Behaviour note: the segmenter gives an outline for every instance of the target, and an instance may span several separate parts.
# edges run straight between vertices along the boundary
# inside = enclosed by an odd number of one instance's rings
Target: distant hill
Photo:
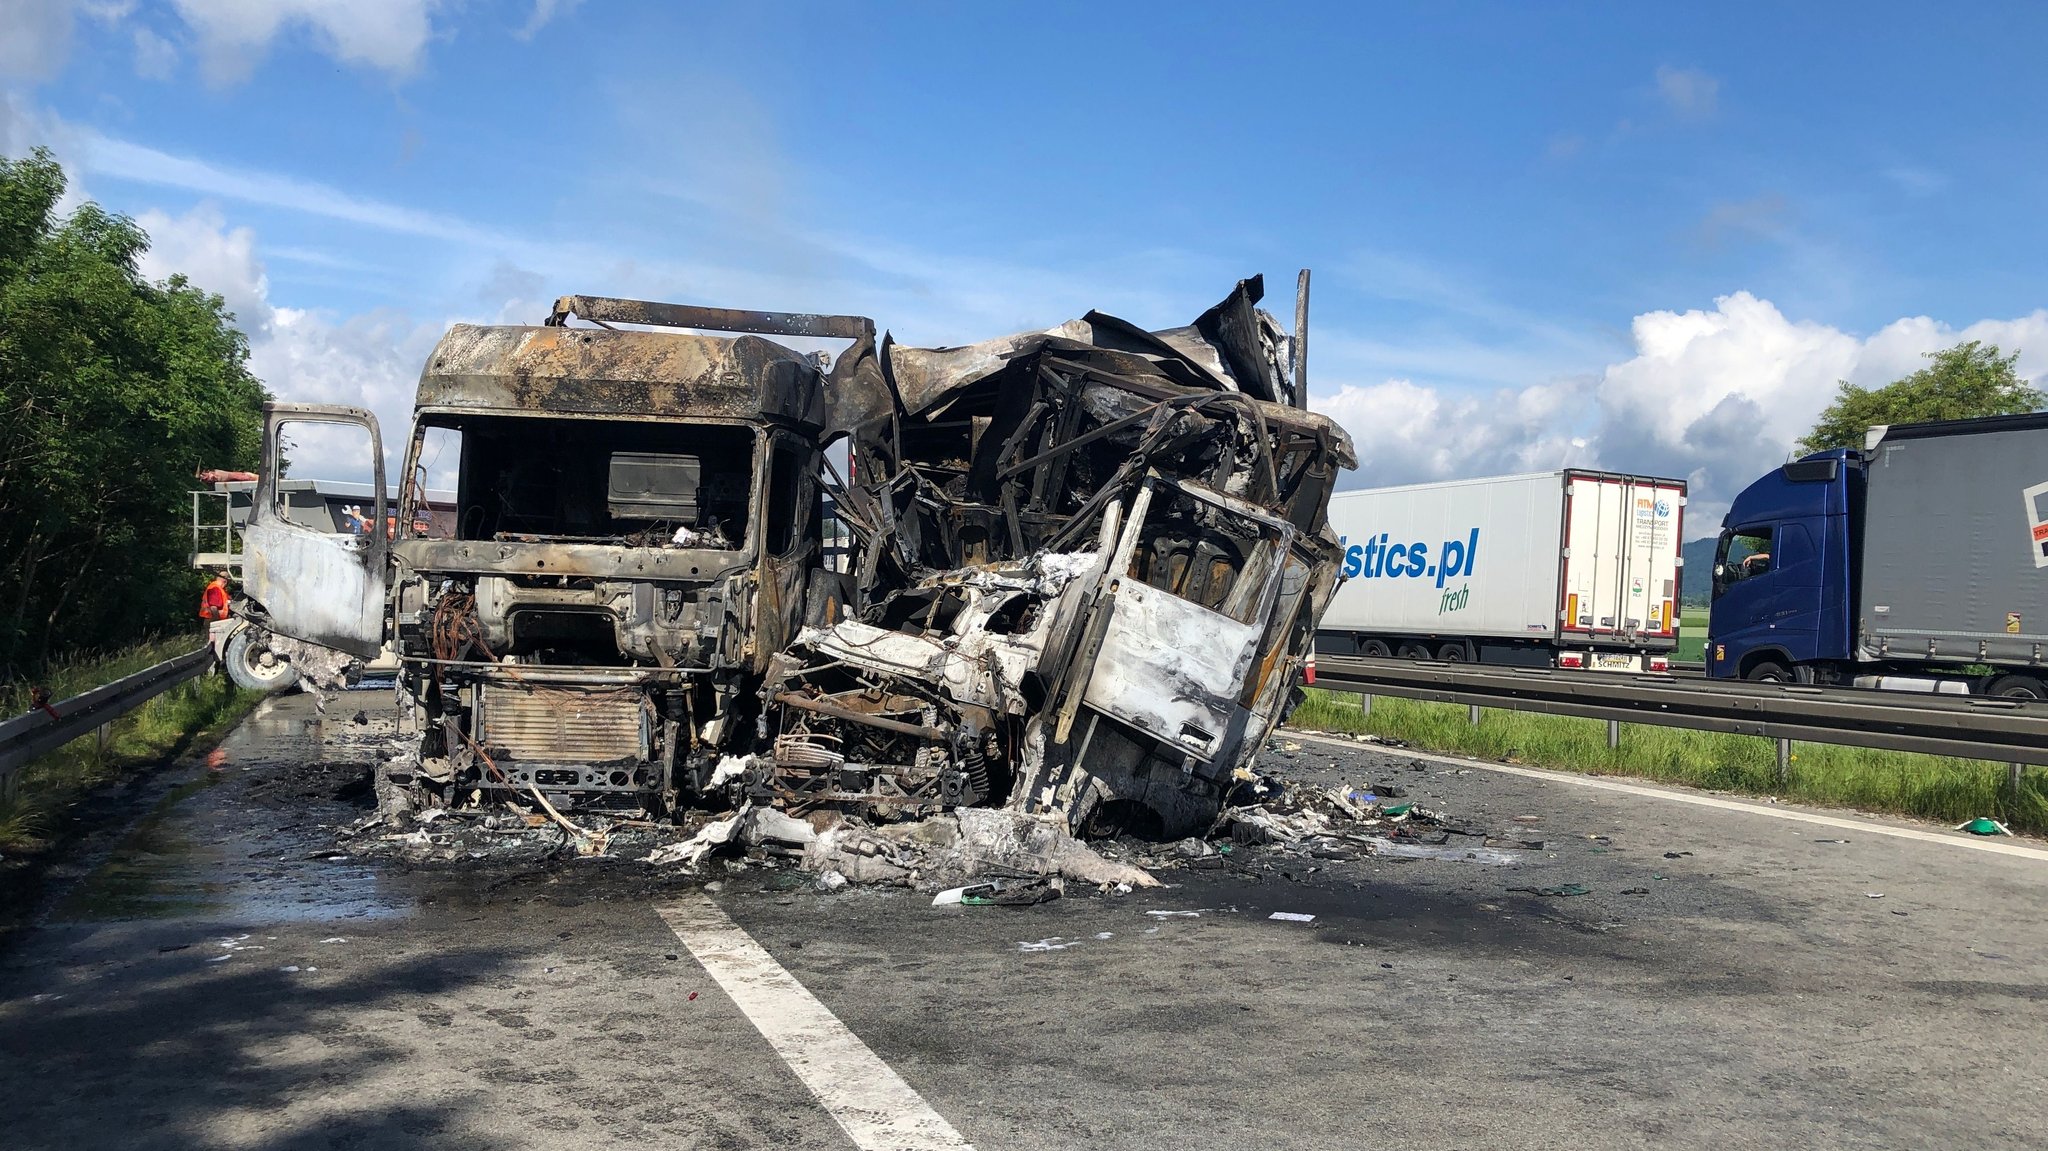
[[[1688,605],[1705,605],[1711,600],[1712,570],[1718,537],[1706,537],[1683,544],[1680,552],[1684,562],[1681,593],[1681,603]]]

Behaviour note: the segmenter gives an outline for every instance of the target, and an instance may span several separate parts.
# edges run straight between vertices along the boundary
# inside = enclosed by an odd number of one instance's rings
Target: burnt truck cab
[[[265,462],[249,527],[247,591],[262,624],[273,632],[360,655],[392,639],[401,657],[400,683],[420,722],[418,781],[454,797],[510,789],[661,812],[704,788],[719,757],[755,737],[761,673],[803,625],[821,538],[820,444],[829,390],[822,359],[753,333],[872,341],[873,324],[859,317],[787,316],[566,296],[543,326],[454,326],[431,353],[420,380],[393,532],[340,536],[292,524],[274,505],[286,426],[299,423],[351,424],[366,432],[376,492],[386,491],[376,418],[359,409],[273,403],[267,408]],[[416,516],[430,486],[455,488],[453,515]],[[568,326],[570,318],[661,325],[694,331]],[[370,523],[388,522],[381,493]],[[830,616],[830,594],[809,609]]]

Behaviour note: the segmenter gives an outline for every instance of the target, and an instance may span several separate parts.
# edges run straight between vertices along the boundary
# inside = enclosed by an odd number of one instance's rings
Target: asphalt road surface
[[[91,845],[36,927],[0,956],[0,1144],[13,1148],[663,1147],[1300,1148],[2040,1147],[2048,1136],[2048,855],[2000,854],[1877,833],[1911,824],[1855,818],[1850,829],[1307,741],[1268,760],[1292,777],[1398,784],[1428,806],[1532,842],[1510,865],[1431,859],[1304,863],[1244,852],[1225,870],[1170,870],[1167,891],[1070,896],[1035,908],[943,907],[897,889],[819,893],[804,874],[756,867],[690,879],[626,861],[405,866],[331,858],[331,828],[361,814],[361,775],[385,729],[350,721],[371,696],[355,693],[320,720],[304,695],[273,700],[205,761],[163,772],[132,825]]]

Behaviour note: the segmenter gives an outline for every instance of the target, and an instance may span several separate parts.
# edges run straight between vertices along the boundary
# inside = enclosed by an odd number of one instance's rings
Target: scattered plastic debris
[[[1978,817],[1957,826],[1956,830],[1963,831],[1976,835],[1985,836],[2009,835],[2013,834],[2007,826],[1995,820],[1985,817]]]
[[[1396,842],[1389,840],[1368,840],[1371,854],[1388,858],[1431,859],[1482,863],[1496,865],[1507,865],[1519,863],[1520,857],[1511,852],[1486,847],[1442,846]]]
[[[1311,923],[1317,918],[1314,914],[1287,912],[1274,912],[1267,918],[1274,920],[1302,923]]]
[[[962,885],[964,881],[991,875],[1009,879],[1064,879],[1108,888],[1128,883],[1132,888],[1161,886],[1145,869],[1108,860],[1065,831],[1061,820],[999,809],[962,808],[919,821],[875,826],[849,818],[818,833],[803,853],[803,866],[812,870],[835,869],[854,882],[896,884],[927,890]]]

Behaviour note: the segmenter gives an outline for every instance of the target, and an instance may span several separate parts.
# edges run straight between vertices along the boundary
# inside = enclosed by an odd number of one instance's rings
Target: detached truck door
[[[386,602],[387,507],[381,439],[375,416],[360,407],[266,403],[262,466],[244,536],[244,592],[265,614],[264,626],[279,634],[366,657],[375,657],[382,648]],[[311,448],[325,453],[346,452],[348,464],[371,475],[373,495],[361,505],[364,515],[354,530],[334,531],[331,525],[314,525],[293,520],[278,491],[288,451]]]
[[[1105,577],[1109,618],[1082,698],[1088,707],[1132,726],[1181,753],[1211,764],[1233,764],[1249,714],[1243,698],[1261,638],[1269,632],[1294,534],[1292,526],[1195,485],[1177,485],[1155,478],[1142,490]]]

